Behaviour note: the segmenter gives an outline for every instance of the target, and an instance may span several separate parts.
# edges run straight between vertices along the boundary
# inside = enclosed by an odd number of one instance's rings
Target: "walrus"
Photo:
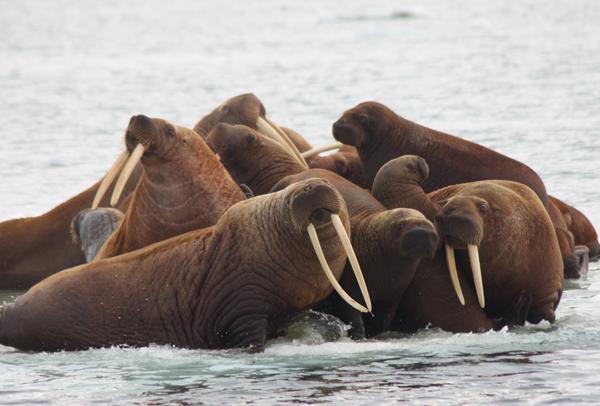
[[[333,293],[329,299],[332,306],[331,313],[352,326],[348,334],[355,339],[370,337],[388,330],[404,291],[412,280],[420,260],[426,257],[431,257],[437,248],[438,238],[432,223],[416,210],[406,209],[386,210],[369,192],[336,174],[322,169],[313,169],[285,177],[273,187],[274,191],[283,189],[293,183],[314,177],[326,179],[339,191],[347,205],[351,228],[351,240],[367,285],[373,308],[372,315],[363,316],[360,312],[348,305],[337,293]],[[339,283],[351,296],[357,296],[360,290],[348,261]]]
[[[244,125],[231,125],[220,122],[210,133],[206,139],[208,146],[218,155],[221,162],[237,183],[246,185],[257,195],[268,193],[279,180],[289,175],[301,172],[306,169],[286,148],[279,143]]]
[[[298,160],[301,165],[308,167],[293,139],[300,141],[301,136],[296,132],[290,135],[279,126],[266,117],[266,110],[263,104],[257,96],[251,93],[247,93],[230,98],[224,102],[207,115],[202,118],[194,127],[194,131],[206,139],[213,128],[219,123],[224,123],[232,125],[245,125],[280,143]],[[299,147],[303,147],[302,142]]]
[[[423,158],[415,155],[405,155],[390,161],[381,167],[373,183],[373,190],[377,190],[377,198],[386,206],[393,205],[399,194],[403,196],[402,200],[404,205],[422,211],[428,219],[432,220],[440,208],[433,202],[429,198],[420,186],[429,177],[429,166]],[[575,248],[572,237],[561,219],[562,215],[549,203],[547,208],[554,227],[563,260],[564,272],[565,277],[578,279],[584,270],[581,266],[586,262],[580,260],[581,254],[575,254]],[[402,179],[400,182],[395,181],[396,178]]]
[[[337,152],[324,156],[320,156],[318,155],[307,159],[310,168],[319,168],[328,170],[334,172],[348,180],[364,188],[369,188],[370,184],[367,180],[364,169],[357,152],[354,147],[343,144],[342,145]]]
[[[174,345],[180,347],[214,349],[240,347],[262,348],[267,340],[288,315],[307,308],[326,297],[341,274],[346,260],[349,224],[347,211],[342,196],[327,182],[316,178],[294,184],[282,191],[243,201],[231,207],[215,226],[190,232],[123,255],[95,262],[60,272],[37,284],[15,302],[0,309],[0,344],[28,351],[78,350],[116,345],[143,346],[153,343]]]
[[[0,289],[21,289],[28,288],[45,278],[64,269],[85,263],[85,257],[79,246],[73,243],[70,231],[71,221],[79,212],[91,206],[100,186],[101,182],[97,183],[42,215],[10,220],[0,223]],[[126,198],[133,191],[141,175],[141,166],[137,165],[134,169],[122,192],[124,198],[117,208],[121,210],[126,209],[128,202]],[[109,197],[98,200],[97,205],[105,207],[109,205]],[[114,184],[108,184],[107,188],[110,194],[113,190]]]
[[[548,206],[548,213],[555,229],[556,234],[564,265],[564,277],[570,279],[576,279],[581,277],[581,275],[588,272],[584,269],[580,269],[580,264],[585,264],[586,262],[579,259],[576,254],[574,237],[568,229],[563,215],[554,202],[550,198]]]
[[[399,116],[383,104],[369,101],[361,103],[352,109],[346,110],[333,125],[333,137],[344,144],[355,146],[362,162],[369,185],[373,182],[378,170],[388,161],[402,155],[419,155],[429,163],[430,174],[422,186],[427,193],[449,185],[489,179],[511,180],[525,184],[534,190],[547,208],[548,198],[544,184],[536,172],[524,164],[478,144],[416,124]]]
[[[577,209],[567,204],[555,197],[549,196],[550,201],[556,206],[563,216],[568,230],[573,234],[576,245],[584,245],[589,248],[589,260],[597,260],[600,255],[600,244],[598,241],[598,236],[596,231],[587,217]]]
[[[102,259],[138,249],[151,244],[192,230],[214,225],[227,208],[246,197],[201,137],[192,130],[172,124],[165,120],[138,115],[132,117],[126,131],[125,140],[128,151],[133,151],[119,178],[111,201],[115,204],[119,197],[120,185],[125,183],[129,174],[127,168],[141,162],[143,167],[143,173],[132,196],[130,204],[121,223],[99,251],[95,259]]]
[[[490,318],[525,321],[537,323],[543,320],[554,321],[556,308],[561,298],[563,280],[562,261],[555,231],[547,212],[534,192],[527,186],[521,183],[501,180],[472,182],[448,186],[425,195],[423,189],[415,184],[421,182],[424,172],[418,169],[421,165],[418,157],[405,156],[388,162],[376,177],[373,188],[374,197],[385,196],[386,207],[403,207],[414,205],[416,195],[426,196],[432,206],[440,208],[434,219],[439,236],[443,240],[450,275],[459,301],[464,304],[457,270],[464,270],[469,264],[479,304]],[[407,168],[406,160],[412,160],[417,171],[406,170],[401,176],[401,169],[390,171],[385,168],[400,162],[399,168]],[[398,192],[395,200],[382,188],[395,183],[406,185],[395,188]],[[516,306],[526,313],[519,315],[512,314]]]

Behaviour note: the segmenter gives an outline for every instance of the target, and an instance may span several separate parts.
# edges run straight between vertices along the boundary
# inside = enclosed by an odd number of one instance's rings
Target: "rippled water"
[[[0,141],[0,219],[40,213],[89,186],[103,174],[122,147],[122,134],[130,116],[139,112],[192,127],[201,116],[232,95],[252,90],[263,100],[272,118],[305,134],[316,146],[330,139],[330,124],[346,109],[365,99],[379,100],[411,120],[479,142],[529,164],[542,176],[550,192],[581,209],[596,225],[600,224],[600,163],[600,4],[594,0],[453,2],[415,1],[277,2],[270,0],[251,6],[246,2],[130,1],[21,0],[4,4],[0,16]],[[297,339],[272,342],[263,354],[196,351],[160,347],[95,350],[75,353],[25,354],[0,346],[0,403],[145,404],[317,403],[321,402],[382,404],[409,401],[421,403],[595,403],[600,395],[597,378],[600,372],[600,264],[594,263],[587,280],[568,284],[558,311],[558,322],[486,334],[450,334],[433,330],[406,337],[393,336],[372,341],[321,343],[313,332]],[[13,301],[15,292],[2,292],[0,301]]]

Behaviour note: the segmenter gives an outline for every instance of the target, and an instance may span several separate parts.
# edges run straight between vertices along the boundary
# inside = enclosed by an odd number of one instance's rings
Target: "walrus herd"
[[[336,144],[314,149],[300,134],[268,119],[264,105],[254,94],[243,94],[224,101],[189,130],[162,119],[133,115],[124,134],[125,150],[100,182],[41,216],[0,222],[0,289],[30,289],[13,303],[0,308],[0,344],[27,351],[79,350],[116,345],[141,346],[153,343],[205,349],[244,348],[259,352],[293,314],[311,308],[332,314],[350,325],[349,335],[354,339],[369,338],[390,330],[410,332],[429,326],[452,332],[482,332],[527,323],[554,322],[565,278],[579,278],[600,254],[598,236],[589,220],[579,211],[547,193],[543,180],[528,166],[478,144],[407,121],[379,102],[364,102],[344,112],[331,128]],[[338,151],[322,155],[328,148]]]

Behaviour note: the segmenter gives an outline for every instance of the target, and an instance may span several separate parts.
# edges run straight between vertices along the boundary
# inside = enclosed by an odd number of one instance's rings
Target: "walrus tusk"
[[[307,231],[315,252],[323,270],[328,279],[336,291],[349,305],[361,312],[368,313],[370,310],[363,306],[350,297],[339,284],[332,272],[326,260],[320,244],[318,236],[314,226],[311,222],[307,227]]]
[[[295,145],[289,138],[281,128],[267,119],[262,117],[259,117],[256,124],[259,132],[268,137],[278,142],[283,146],[304,166],[308,169],[308,165],[298,150]]]
[[[145,148],[140,142],[132,152],[129,158],[124,166],[113,191],[110,204],[114,207],[118,202],[123,190],[133,171],[138,162],[139,162],[145,151]]]
[[[302,153],[301,154],[303,158],[307,159],[323,152],[327,152],[335,149],[339,149],[343,144],[339,143],[334,143],[328,145],[311,149]]]
[[[372,304],[366,283],[361,269],[355,253],[345,229],[341,220],[337,214],[331,214],[331,219],[334,227],[343,246],[348,258],[363,296],[364,301],[369,312],[372,311]]]
[[[485,308],[485,300],[481,269],[478,251],[478,247],[475,245],[468,245],[468,251],[470,263],[477,295],[479,303],[481,308]]]
[[[446,243],[445,248],[447,264],[452,284],[459,301],[464,307],[465,301],[463,293],[460,284],[457,271],[456,264],[454,249]]]
[[[123,166],[127,160],[129,154],[126,149],[123,153],[121,153],[113,165],[103,178],[94,198],[91,208],[96,209],[104,196],[106,192],[116,177],[121,171]]]

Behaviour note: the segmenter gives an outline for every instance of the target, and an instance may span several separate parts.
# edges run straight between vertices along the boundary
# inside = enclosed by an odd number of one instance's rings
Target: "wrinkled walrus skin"
[[[373,305],[372,314],[364,315],[343,301],[336,292],[332,292],[329,299],[332,314],[351,325],[349,335],[355,339],[375,336],[388,330],[404,293],[413,278],[420,260],[432,256],[437,247],[438,237],[433,225],[421,213],[414,210],[402,208],[387,210],[366,190],[332,172],[322,169],[313,169],[288,176],[277,183],[272,190],[279,190],[295,182],[311,178],[326,179],[335,186],[346,202],[350,218],[352,243],[365,278]],[[348,262],[340,279],[341,286],[353,297],[359,297],[360,291]]]
[[[410,154],[420,156],[426,160],[430,168],[430,175],[422,186],[427,193],[449,185],[481,180],[496,179],[510,180],[526,184],[535,191],[546,208],[548,199],[544,184],[538,175],[530,168],[524,164],[478,144],[422,126],[399,116],[383,104],[375,102],[364,102],[344,112],[333,125],[333,137],[342,143],[355,146],[362,162],[370,186],[377,172],[385,163],[398,156]]]
[[[201,137],[192,130],[173,125],[165,120],[138,115],[131,118],[125,138],[128,150],[132,151],[140,144],[146,147],[141,159],[143,173],[132,196],[130,204],[123,220],[98,253],[95,260],[123,254],[189,231],[214,225],[228,207],[246,198],[242,192]]]
[[[321,269],[306,232],[309,223],[314,225],[335,278],[339,278],[345,265],[346,255],[331,223],[329,213],[337,213],[348,232],[349,228],[347,211],[341,195],[324,180],[311,179],[291,186],[283,191],[243,201],[230,208],[214,227],[190,232],[127,254],[65,270],[37,284],[15,302],[0,309],[0,343],[20,349],[38,351],[75,350],[116,345],[143,346],[153,343],[174,345],[180,347],[213,349],[252,346],[259,350],[288,315],[307,308],[326,297],[333,289]]]
[[[440,208],[433,218],[441,240],[455,250],[459,269],[469,276],[470,263],[464,252],[468,245],[478,246],[485,297],[485,312],[491,319],[502,319],[520,324],[526,320],[535,324],[543,320],[554,321],[556,308],[561,297],[563,280],[562,261],[554,228],[547,212],[532,190],[523,184],[509,181],[482,181],[449,186],[427,194],[423,190],[419,184],[424,178],[419,162],[422,158],[414,156],[405,156],[393,160],[383,166],[374,183],[373,192],[387,207],[413,205],[420,201],[425,202],[424,211]],[[413,172],[406,161],[412,161]],[[514,314],[517,309],[521,314]]]

